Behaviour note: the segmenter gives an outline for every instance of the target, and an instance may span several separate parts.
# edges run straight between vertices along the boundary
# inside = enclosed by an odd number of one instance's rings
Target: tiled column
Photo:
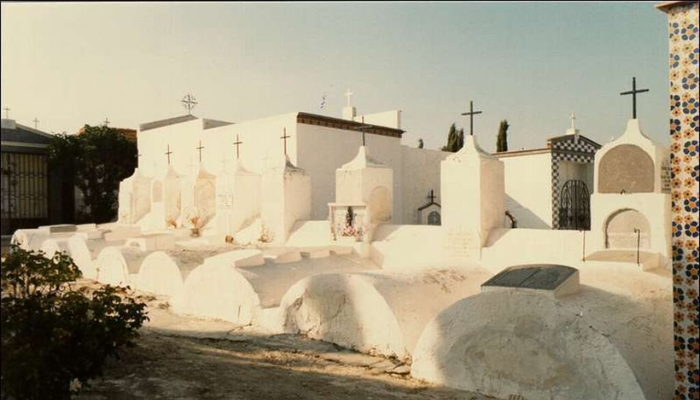
[[[698,2],[665,2],[656,7],[667,13],[670,45],[670,120],[672,179],[672,208],[674,303],[674,328],[676,400],[696,400],[700,398],[698,387],[700,383],[698,364],[700,344],[698,340],[698,292],[699,256],[698,252],[699,228],[699,144],[698,61],[700,57],[698,50]]]

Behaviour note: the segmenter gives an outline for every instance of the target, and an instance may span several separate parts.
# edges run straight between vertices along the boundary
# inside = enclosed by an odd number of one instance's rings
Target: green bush
[[[25,251],[13,245],[9,254],[3,256],[1,268],[1,352],[0,392],[3,399],[67,399],[82,386],[87,386],[88,380],[101,375],[103,366],[108,357],[115,356],[121,347],[130,346],[138,335],[138,330],[147,318],[144,304],[120,296],[117,288],[107,286],[96,290],[89,296],[85,290],[74,290],[70,284],[82,275],[70,257],[63,253],[57,253],[51,260],[44,258],[42,252]]]

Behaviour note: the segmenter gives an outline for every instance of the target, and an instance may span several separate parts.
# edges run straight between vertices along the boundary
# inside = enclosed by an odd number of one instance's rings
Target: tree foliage
[[[59,134],[54,136],[49,148],[51,167],[60,171],[62,175],[70,177],[74,185],[80,189],[84,197],[84,208],[82,212],[86,221],[99,223],[112,221],[117,215],[119,182],[132,174],[137,164],[137,149],[136,144],[125,137],[117,129],[104,126],[94,126],[85,125],[84,132],[78,135]]]
[[[508,151],[507,136],[507,131],[509,127],[507,120],[502,120],[500,123],[498,132],[497,137],[496,152],[503,152]]]
[[[464,129],[457,129],[455,124],[453,123],[450,127],[448,134],[448,138],[447,145],[441,148],[442,151],[456,152],[460,150],[463,146],[464,142]]]
[[[72,290],[70,283],[82,275],[70,256],[59,252],[51,259],[44,258],[43,252],[30,252],[13,245],[9,254],[3,256],[0,272],[2,280],[1,315],[1,349],[0,396],[4,399],[67,399],[90,379],[101,375],[106,357],[115,356],[121,347],[131,345],[146,317],[145,305],[128,298],[122,298],[114,287],[109,286],[96,290],[90,297],[81,291]]]

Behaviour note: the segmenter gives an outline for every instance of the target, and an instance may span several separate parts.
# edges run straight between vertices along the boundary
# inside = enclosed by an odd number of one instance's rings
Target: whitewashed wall
[[[506,208],[516,217],[519,228],[545,229],[552,229],[552,210],[551,165],[552,161],[550,152],[529,155],[507,156],[499,156],[505,167],[505,178]]]
[[[361,133],[313,125],[297,124],[297,130],[298,162],[297,166],[305,170],[312,180],[312,219],[320,220],[328,218],[328,203],[335,201],[335,179],[336,169],[353,159],[362,143]],[[366,141],[370,157],[394,169],[394,194],[400,193],[401,183],[401,161],[400,138],[367,134]],[[401,210],[401,196],[394,195],[393,210]],[[402,223],[401,218],[394,213],[393,223]]]
[[[401,146],[402,158],[402,165],[401,172],[403,175],[403,182],[400,194],[402,196],[403,208],[401,211],[402,223],[407,224],[420,224],[418,212],[418,208],[430,202],[428,198],[431,189],[433,190],[436,197],[435,202],[441,203],[440,194],[440,162],[453,153],[434,150],[412,148],[407,146]]]

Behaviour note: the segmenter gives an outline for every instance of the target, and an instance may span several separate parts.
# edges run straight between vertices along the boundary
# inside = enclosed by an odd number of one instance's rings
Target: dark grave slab
[[[578,288],[578,270],[574,268],[562,265],[548,264],[535,264],[510,267],[505,269],[490,279],[482,285],[482,291],[487,291],[500,288],[527,289],[552,292],[556,297],[561,293],[555,293],[566,287],[564,291],[568,294],[574,291]]]

